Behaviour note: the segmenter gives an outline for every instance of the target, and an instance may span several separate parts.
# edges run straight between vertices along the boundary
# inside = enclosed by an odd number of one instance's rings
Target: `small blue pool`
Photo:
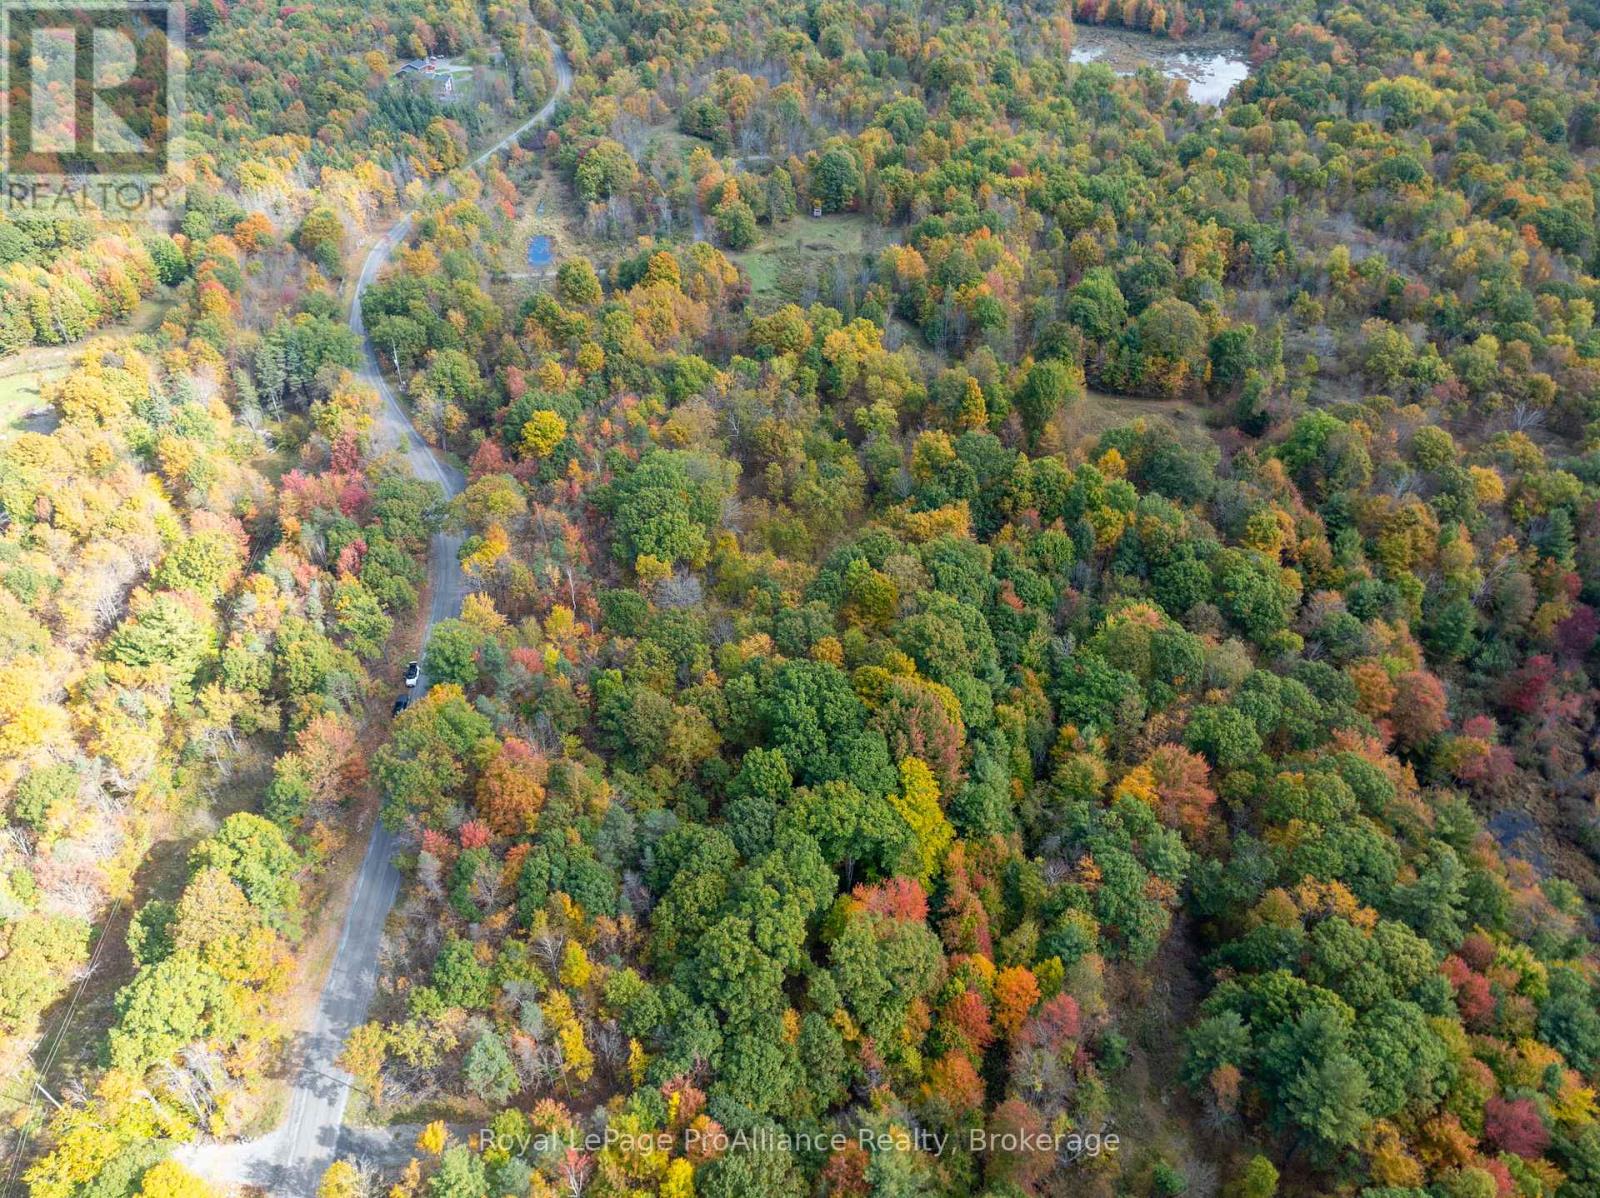
[[[547,235],[539,235],[532,238],[528,251],[528,264],[535,267],[547,267],[553,263],[553,250],[551,237]]]

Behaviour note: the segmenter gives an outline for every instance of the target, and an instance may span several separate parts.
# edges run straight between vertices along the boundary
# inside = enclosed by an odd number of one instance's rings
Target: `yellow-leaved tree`
[[[889,795],[889,802],[907,822],[915,837],[918,875],[925,882],[935,874],[955,836],[954,830],[941,808],[938,784],[927,764],[918,757],[906,757],[900,764],[901,788],[899,793]]]

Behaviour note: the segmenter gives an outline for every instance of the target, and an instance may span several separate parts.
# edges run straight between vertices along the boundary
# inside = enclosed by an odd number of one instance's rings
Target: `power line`
[[[123,905],[123,901],[119,896],[103,924],[103,930],[81,980],[73,994],[43,1064],[36,1066],[35,1087],[55,1104],[56,1100],[45,1091],[39,1079],[49,1076],[64,1040],[64,1036],[103,951],[110,938],[110,930]],[[7,1172],[4,1189],[0,1193],[9,1197],[13,1190],[31,1135],[27,1125],[18,1131],[18,1143]],[[30,1095],[34,1112],[39,1109],[38,1101]]]

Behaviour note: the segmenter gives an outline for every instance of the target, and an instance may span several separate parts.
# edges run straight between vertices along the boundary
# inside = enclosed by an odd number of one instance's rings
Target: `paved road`
[[[187,1147],[178,1156],[189,1168],[215,1182],[262,1186],[276,1198],[313,1198],[320,1177],[338,1153],[351,1080],[335,1063],[349,1032],[365,1020],[377,983],[379,950],[385,921],[399,891],[400,877],[392,862],[397,838],[375,823],[352,896],[332,968],[318,1000],[312,1022],[297,1046],[300,1062],[284,1125],[257,1141]],[[406,214],[373,247],[361,268],[349,316],[350,326],[364,341],[366,380],[380,392],[383,408],[378,437],[403,451],[417,477],[437,481],[449,497],[460,493],[465,482],[460,471],[431,453],[384,378],[363,324],[360,301],[411,228],[414,214]],[[458,559],[461,536],[441,532],[432,539],[428,563],[432,595],[427,628],[459,614],[466,587]],[[557,101],[571,89],[573,75],[565,54],[550,37],[557,74],[556,91],[537,113],[473,160],[473,169],[552,116]],[[379,1156],[394,1137],[350,1135],[346,1153]],[[420,694],[429,684],[425,675],[417,687]]]

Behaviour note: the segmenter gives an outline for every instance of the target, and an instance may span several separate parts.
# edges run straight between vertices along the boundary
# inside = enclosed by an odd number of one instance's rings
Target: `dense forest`
[[[201,1197],[260,1180],[209,1175],[190,1150],[267,1132],[298,1028],[296,992],[339,927],[341,882],[373,816],[398,837],[405,885],[387,923],[374,1008],[342,1047],[364,1139],[320,1179],[322,1198],[1121,1196],[1132,1198],[1593,1198],[1600,1193],[1600,701],[1600,8],[1577,0],[1078,0],[1074,3],[597,3],[232,7],[210,0],[193,17],[188,207],[171,233],[0,222],[0,350],[70,343],[164,296],[160,328],[89,341],[48,391],[52,421],[0,441],[0,784],[8,794],[0,878],[0,1033],[20,1085],[11,1166],[41,1198]],[[1092,28],[1239,50],[1252,72],[1218,107],[1161,73],[1070,60]],[[415,427],[465,481],[452,500],[389,452],[348,305]],[[544,29],[576,73],[550,124],[472,172],[471,152],[552,88]],[[394,62],[433,53],[471,62],[482,84],[460,105],[396,81]],[[458,614],[425,627],[429,537],[457,539],[468,592]],[[106,979],[106,1020],[60,1064],[37,1050]],[[404,211],[415,214],[378,281],[355,289],[358,255]],[[530,228],[554,235],[559,265],[541,278],[522,264]],[[419,652],[428,687],[390,717],[401,666]]]

